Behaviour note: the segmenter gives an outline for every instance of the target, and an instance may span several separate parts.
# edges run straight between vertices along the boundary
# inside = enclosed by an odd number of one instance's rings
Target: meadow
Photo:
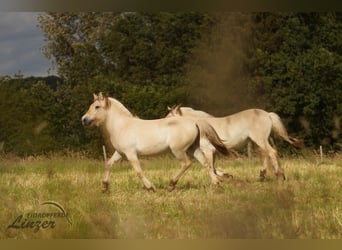
[[[67,238],[154,239],[304,239],[342,239],[342,159],[339,155],[321,162],[317,156],[283,157],[280,161],[287,177],[287,181],[278,181],[269,171],[265,182],[260,182],[258,177],[261,161],[257,157],[253,159],[219,158],[216,164],[217,168],[233,175],[233,180],[218,187],[212,186],[207,172],[202,166],[195,162],[180,180],[173,192],[167,190],[170,178],[175,174],[179,167],[177,161],[168,155],[143,159],[142,164],[146,175],[155,185],[158,190],[154,193],[147,192],[128,162],[124,161],[114,166],[111,172],[109,193],[101,193],[101,182],[104,171],[104,161],[91,159],[81,154],[71,154],[66,156],[56,155],[51,156],[20,158],[9,156],[0,156],[0,186],[2,201],[2,207],[0,211],[0,238],[33,239]],[[55,207],[41,205],[45,201],[54,201],[61,205],[67,213],[68,219],[64,218],[35,217],[31,214],[61,212]],[[54,220],[54,227],[27,227],[29,221],[42,222],[46,220]],[[16,220],[22,214],[22,220]]]

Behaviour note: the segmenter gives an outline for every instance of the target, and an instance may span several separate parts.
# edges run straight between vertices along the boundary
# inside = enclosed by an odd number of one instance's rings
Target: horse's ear
[[[111,104],[111,103],[108,96],[107,96],[103,99],[105,99],[105,108],[108,109],[110,108]]]
[[[102,92],[100,92],[99,95],[99,99],[101,102],[104,98]]]
[[[171,107],[167,106],[168,111],[171,111],[173,109]]]
[[[94,92],[93,94],[94,100],[95,101],[99,99],[98,94],[97,96]]]
[[[174,109],[178,115],[179,114],[181,117],[182,113],[181,108],[182,104],[178,104]]]

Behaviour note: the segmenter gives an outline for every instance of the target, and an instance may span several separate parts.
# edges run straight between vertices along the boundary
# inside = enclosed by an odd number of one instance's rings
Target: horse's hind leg
[[[271,162],[274,169],[274,172],[277,177],[282,179],[284,180],[286,179],[284,174],[282,170],[280,169],[279,164],[277,152],[275,149],[270,146],[271,149],[269,149],[269,155],[268,153]]]
[[[260,179],[260,181],[264,181],[265,179],[265,177],[269,163],[269,157],[263,153],[264,157],[263,163],[263,167],[260,170],[260,175],[259,173]]]
[[[148,180],[144,174],[137,156],[136,153],[129,153],[131,154],[126,154],[126,156],[128,160],[131,164],[136,172],[138,176],[143,182],[148,191],[153,191],[154,193],[156,189],[154,185]]]
[[[172,150],[172,152],[175,156],[180,162],[181,164],[181,168],[176,174],[170,181],[169,187],[168,189],[169,191],[173,191],[179,179],[190,166],[191,164],[191,162],[189,158],[186,153],[187,152],[182,151],[178,151]]]
[[[261,146],[258,144],[260,147],[264,156],[264,161],[263,166],[260,171],[260,180],[264,180],[265,178],[266,171],[268,167],[269,163],[271,163],[274,169],[274,172],[276,176],[281,178],[284,180],[285,180],[285,176],[282,170],[280,169],[278,160],[277,151],[267,142]]]
[[[216,184],[215,185],[219,184],[220,180],[219,182],[218,176],[216,173],[216,171],[213,166],[213,152],[208,152],[204,153],[203,151],[198,148],[194,152],[194,156],[203,166],[207,168],[208,171],[211,178],[212,184]]]
[[[108,190],[109,184],[109,177],[110,171],[112,167],[115,162],[120,160],[123,157],[116,151],[115,151],[111,158],[106,162],[105,167],[105,173],[104,178],[102,182],[103,187],[102,191],[105,192]]]

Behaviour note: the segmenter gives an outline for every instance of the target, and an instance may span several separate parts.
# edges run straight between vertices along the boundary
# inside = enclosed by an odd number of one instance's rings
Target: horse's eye
[[[101,106],[96,106],[95,109],[99,109],[100,107]]]

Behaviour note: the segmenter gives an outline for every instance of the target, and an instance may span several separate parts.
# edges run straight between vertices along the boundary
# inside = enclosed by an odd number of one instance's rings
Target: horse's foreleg
[[[194,157],[202,164],[202,166],[206,167],[209,173],[209,175],[213,184],[217,184],[219,182],[217,181],[227,182],[230,178],[234,178],[233,177],[232,175],[215,169],[214,162],[214,150],[203,150],[207,152],[203,153],[201,149],[197,148],[194,153]]]
[[[144,174],[137,156],[136,153],[132,153],[130,154],[126,154],[126,156],[128,160],[129,161],[136,172],[138,176],[143,182],[148,191],[152,191],[155,192],[156,190],[155,186],[148,180]]]
[[[194,157],[205,167],[206,167],[208,171],[211,178],[212,183],[216,185],[219,184],[219,180],[217,175],[214,173],[216,172],[214,168],[213,167],[213,153],[207,152],[203,152],[200,148],[196,149],[194,153]]]
[[[115,162],[120,160],[123,157],[116,151],[115,151],[110,159],[106,162],[105,167],[105,174],[102,183],[103,187],[102,191],[105,192],[108,190],[109,184],[109,179],[110,171],[112,167]]]
[[[182,151],[171,151],[180,162],[181,164],[181,168],[173,178],[171,179],[168,190],[171,191],[173,191],[179,179],[190,166],[191,164],[191,162],[186,153]]]

